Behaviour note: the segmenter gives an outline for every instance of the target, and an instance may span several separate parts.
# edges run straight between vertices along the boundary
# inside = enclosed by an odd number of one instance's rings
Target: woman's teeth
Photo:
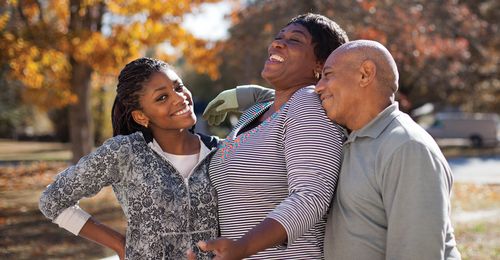
[[[270,56],[269,60],[272,61],[283,62],[284,60],[284,58],[278,55],[274,54]]]

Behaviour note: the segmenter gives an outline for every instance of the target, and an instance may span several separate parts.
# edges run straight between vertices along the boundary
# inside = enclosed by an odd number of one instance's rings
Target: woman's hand
[[[196,256],[192,250],[190,249],[188,250],[187,250],[186,254],[187,260],[196,260]]]
[[[246,255],[246,249],[244,244],[239,241],[234,241],[230,239],[224,238],[218,238],[218,239],[206,241],[202,241],[198,242],[199,248],[204,251],[212,251],[215,255],[214,260],[238,260],[243,259]]]
[[[210,102],[203,113],[203,118],[208,121],[208,125],[218,125],[224,121],[226,117],[228,112],[237,112],[239,107],[237,96],[237,89],[236,88],[223,91]]]
[[[197,244],[200,249],[204,251],[212,251],[215,255],[214,260],[238,260],[255,254],[271,247],[284,244],[287,240],[287,233],[284,227],[276,220],[269,218],[265,218],[262,222],[250,230],[244,236],[237,240],[233,240],[221,237],[213,240],[203,241],[198,242]]]

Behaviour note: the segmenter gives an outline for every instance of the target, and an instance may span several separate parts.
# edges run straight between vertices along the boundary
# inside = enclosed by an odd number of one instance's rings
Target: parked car
[[[499,135],[500,119],[498,115],[493,113],[473,113],[451,112],[445,113],[436,113],[434,117],[434,122],[426,129],[436,140],[441,139],[463,139],[468,140],[470,145],[474,147],[495,146],[499,143]]]

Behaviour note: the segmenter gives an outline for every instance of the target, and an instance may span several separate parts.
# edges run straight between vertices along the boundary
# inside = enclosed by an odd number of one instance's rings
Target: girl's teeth
[[[185,113],[189,111],[189,107],[186,107],[186,108],[180,111],[175,113],[174,115],[180,115]]]

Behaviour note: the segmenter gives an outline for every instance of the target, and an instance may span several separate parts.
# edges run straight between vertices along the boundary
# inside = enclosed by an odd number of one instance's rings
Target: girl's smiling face
[[[196,123],[196,117],[194,113],[192,96],[189,90],[185,87],[180,78],[171,68],[164,71],[153,73],[148,81],[144,83],[140,95],[139,102],[142,109],[133,111],[132,115],[137,123],[149,127],[154,134],[157,131],[189,129]]]

